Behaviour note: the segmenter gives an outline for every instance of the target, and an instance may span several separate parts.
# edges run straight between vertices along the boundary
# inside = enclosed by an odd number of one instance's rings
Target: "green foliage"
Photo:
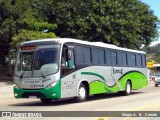
[[[56,37],[56,35],[60,37],[74,38],[79,39],[90,41],[100,41],[113,44],[124,47],[135,49],[139,49],[142,44],[147,45],[157,37],[157,27],[156,22],[159,22],[158,18],[154,15],[152,10],[150,10],[149,6],[143,3],[139,0],[76,0],[16,0],[0,0],[0,47],[2,59],[5,57],[3,56],[7,54],[11,48],[16,48],[21,42],[34,39],[39,39],[43,38]]]
[[[24,19],[25,22],[27,26],[26,28],[30,30],[43,31],[50,31],[54,30],[57,26],[56,24],[49,24],[48,22],[42,21],[38,21],[34,19]]]
[[[115,44],[119,46],[126,47],[134,49],[139,49],[142,44],[147,45],[158,35],[155,22],[159,19],[154,15],[152,10],[148,6],[141,2],[136,0],[98,0],[100,1],[94,0],[74,0],[58,1],[48,0],[44,1],[40,0],[36,0],[35,5],[43,17],[45,16],[47,20],[51,23],[56,23],[57,27],[55,30],[56,35],[62,37],[66,37],[77,38],[89,41],[101,41],[107,43]],[[40,7],[38,6],[43,5]]]
[[[13,46],[16,50],[20,45],[21,43],[26,41],[39,39],[48,38],[56,38],[57,36],[52,32],[47,33],[41,32],[30,30],[21,29],[20,31],[19,29],[19,33],[14,35],[12,39],[14,40],[11,42],[11,46]]]
[[[143,47],[145,48],[141,49],[147,53],[147,61],[155,61],[155,63],[160,63],[160,44],[157,44],[157,45],[149,47]]]
[[[4,59],[4,56],[7,55],[10,49],[10,43],[12,39],[12,36],[17,33],[18,29],[24,27],[24,24],[23,19],[28,17],[30,16],[29,1],[30,0],[21,1],[23,0],[0,0],[0,44],[1,58],[0,63],[3,63]]]
[[[13,48],[17,49],[20,45],[21,43],[26,41],[39,39],[48,38],[55,38],[57,37],[54,32],[50,32],[53,30],[57,27],[56,24],[50,24],[47,22],[40,21],[40,22],[34,19],[24,19],[24,20],[26,27],[25,29],[19,29],[17,34],[13,34],[15,35],[12,37],[12,42],[10,44],[12,47]]]
[[[56,28],[56,24],[50,24],[41,17],[39,17],[39,13],[35,10],[32,8],[32,1],[28,0],[0,0],[0,52],[1,50],[0,55],[1,55],[0,62],[1,64],[4,60],[4,56],[8,54],[11,48],[17,48],[17,47],[22,41],[31,40],[35,38],[36,39],[46,38],[51,37],[56,37],[54,33],[54,29]]]

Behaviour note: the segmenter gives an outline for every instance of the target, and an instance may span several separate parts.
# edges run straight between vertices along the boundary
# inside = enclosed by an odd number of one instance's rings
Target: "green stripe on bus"
[[[129,80],[131,80],[132,86],[132,90],[135,90],[140,89],[148,85],[148,80],[146,76],[142,73],[134,71],[126,73],[123,77],[121,77],[118,81],[120,85],[121,85],[123,90],[125,90],[126,85],[126,81]],[[117,85],[117,84],[112,85],[114,86],[107,86],[107,83],[105,83],[101,81],[96,81],[96,80],[92,82],[89,85],[90,91],[90,95],[95,94],[103,93],[107,93],[118,92],[119,90],[118,86]]]
[[[102,75],[92,72],[81,72],[82,75],[92,75],[96,76],[100,78],[104,81],[105,81],[105,79]]]

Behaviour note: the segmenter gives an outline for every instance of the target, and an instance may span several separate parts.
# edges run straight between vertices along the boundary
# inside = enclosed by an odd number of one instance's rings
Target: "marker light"
[[[15,93],[14,96],[17,97],[19,95]]]
[[[17,88],[21,88],[15,84],[14,85],[13,84],[14,88],[19,89]]]

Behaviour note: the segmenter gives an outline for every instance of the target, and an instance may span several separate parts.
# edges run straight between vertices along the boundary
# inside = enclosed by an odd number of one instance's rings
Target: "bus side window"
[[[72,72],[75,67],[74,60],[74,53],[72,48],[68,48],[67,46],[67,49],[63,49],[62,57],[61,62],[62,73],[60,74],[65,75],[71,72],[71,70]]]
[[[68,52],[68,67],[73,69],[74,67],[75,69],[74,58],[74,53],[72,49],[69,49]]]

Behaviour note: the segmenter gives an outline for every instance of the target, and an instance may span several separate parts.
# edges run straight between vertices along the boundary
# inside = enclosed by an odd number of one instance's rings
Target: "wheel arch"
[[[124,83],[125,87],[124,85],[124,90],[122,91],[117,92],[120,94],[118,95],[123,95],[127,96],[127,95],[131,94],[132,86],[132,80],[130,79],[126,79],[126,81]],[[128,82],[130,84],[130,88],[128,93],[128,87],[127,89],[128,85],[127,86]]]
[[[85,79],[84,79],[80,81],[77,87],[77,97],[78,95],[78,90],[81,84],[84,84],[87,90],[87,96],[89,96],[89,89],[90,91],[89,86],[89,82]]]

